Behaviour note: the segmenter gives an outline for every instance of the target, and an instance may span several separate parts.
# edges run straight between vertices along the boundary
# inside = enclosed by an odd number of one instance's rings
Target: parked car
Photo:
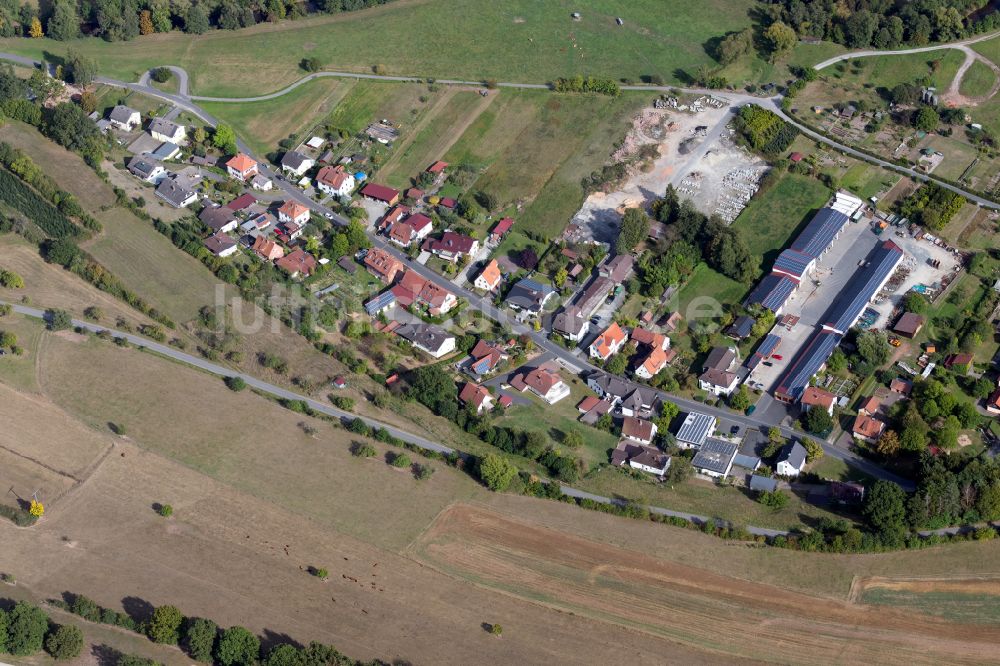
[[[772,358],[779,361],[783,360],[783,356],[778,354],[774,354],[771,358]]]

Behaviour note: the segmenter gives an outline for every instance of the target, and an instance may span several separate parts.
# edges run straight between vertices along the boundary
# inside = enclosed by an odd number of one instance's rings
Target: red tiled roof
[[[257,202],[256,198],[251,193],[244,193],[225,206],[234,211],[241,211],[251,206]]]
[[[622,435],[626,437],[636,438],[645,441],[651,441],[653,436],[653,424],[649,421],[633,417],[625,417],[622,426]]]
[[[389,203],[397,199],[399,195],[399,191],[395,189],[374,183],[369,183],[362,188],[361,193],[363,196]]]
[[[879,436],[884,428],[884,423],[869,416],[864,414],[859,414],[854,421],[853,429],[853,433],[862,437],[873,438]]]
[[[498,221],[491,232],[493,235],[502,236],[509,232],[514,223],[513,219],[509,217],[505,217]]]
[[[300,248],[299,247],[286,256],[276,261],[276,265],[291,274],[298,273],[304,275],[311,275],[316,266],[316,261],[314,257]]]
[[[310,211],[307,207],[292,200],[286,200],[279,209],[279,213],[283,214],[294,220],[304,213],[308,213]]]
[[[238,153],[226,163],[226,165],[241,173],[245,173],[257,167],[257,162],[245,154],[243,153]]]
[[[335,166],[324,166],[318,173],[316,178],[318,182],[328,185],[334,189],[340,189],[350,175],[341,164]]]
[[[439,173],[449,166],[448,163],[441,161],[437,161],[428,167],[426,171],[430,173]]]
[[[815,406],[819,406],[828,409],[835,403],[836,396],[830,392],[820,388],[809,386],[805,390],[801,399],[802,405]]]
[[[596,406],[600,401],[599,397],[593,396],[586,396],[577,406],[578,411],[582,413],[588,412]]]

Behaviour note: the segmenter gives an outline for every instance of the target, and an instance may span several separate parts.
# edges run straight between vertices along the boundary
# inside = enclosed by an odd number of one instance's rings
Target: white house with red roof
[[[226,166],[229,176],[243,182],[250,180],[259,173],[258,168],[258,163],[246,154],[242,153],[238,153],[226,163]]]
[[[345,169],[343,165],[337,165],[335,166],[325,166],[320,169],[316,178],[317,188],[326,194],[334,196],[343,197],[349,196],[355,186],[355,177]]]
[[[429,235],[433,229],[433,224],[431,218],[421,213],[417,213],[407,217],[401,221],[393,224],[389,232],[388,237],[390,241],[402,247],[409,247],[412,243],[421,241]]]
[[[619,351],[627,340],[627,336],[616,321],[614,322],[591,343],[589,350],[591,358],[596,358],[602,360],[606,360]]]
[[[310,212],[309,208],[299,203],[292,200],[286,200],[278,210],[278,217],[280,222],[287,223],[292,223],[301,227],[308,223],[310,216]]]
[[[472,257],[479,251],[479,241],[469,236],[452,231],[445,231],[440,239],[430,239],[425,243],[423,248],[445,261],[456,263],[463,257]]]
[[[489,292],[494,291],[499,285],[502,279],[502,274],[496,260],[491,260],[478,276],[475,278],[474,285],[477,289]]]

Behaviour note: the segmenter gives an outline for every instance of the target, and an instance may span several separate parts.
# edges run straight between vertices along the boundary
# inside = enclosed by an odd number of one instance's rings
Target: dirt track
[[[771,586],[728,577],[690,566],[654,559],[643,554],[583,539],[466,505],[458,505],[444,512],[413,550],[429,564],[479,584],[579,614],[622,624],[648,633],[751,658],[772,659],[784,654],[790,662],[840,663],[984,663],[994,660],[997,643],[996,628],[965,626],[890,609],[825,600]]]

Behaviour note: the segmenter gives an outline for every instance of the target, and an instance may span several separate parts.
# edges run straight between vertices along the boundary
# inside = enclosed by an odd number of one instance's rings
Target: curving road
[[[1000,36],[1000,31],[985,33],[976,37],[942,44],[898,50],[863,50],[848,52],[825,60],[812,67],[818,70],[823,69],[838,62],[857,58],[887,55],[902,55],[922,53],[951,49],[970,51],[969,45],[991,39]]]

